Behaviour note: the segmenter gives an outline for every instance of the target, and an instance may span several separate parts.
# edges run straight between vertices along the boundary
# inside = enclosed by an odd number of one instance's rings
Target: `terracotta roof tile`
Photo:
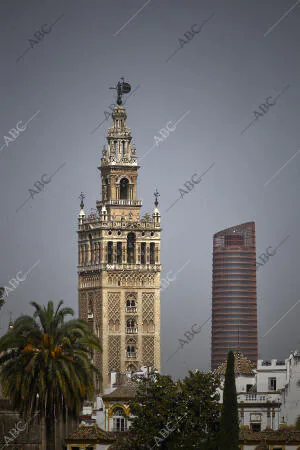
[[[234,365],[235,375],[255,375],[254,371],[255,367],[254,363],[251,361],[246,357],[239,351],[238,351],[234,353]],[[213,372],[220,375],[225,375],[227,366],[227,360],[226,360]]]
[[[281,443],[289,442],[293,442],[300,443],[300,430],[295,429],[287,427],[285,427],[278,430],[267,430],[259,432],[255,432],[250,430],[240,430],[239,437],[240,441],[250,441],[260,443],[260,444],[268,442]]]
[[[76,431],[72,433],[65,439],[66,443],[80,442],[89,441],[94,441],[94,443],[110,443],[115,441],[115,438],[108,433],[101,429],[97,425],[89,426],[81,425]]]
[[[137,382],[130,380],[127,381],[127,382],[117,388],[112,392],[108,394],[106,394],[102,396],[103,400],[113,400],[128,399],[132,399],[135,397],[137,389]]]

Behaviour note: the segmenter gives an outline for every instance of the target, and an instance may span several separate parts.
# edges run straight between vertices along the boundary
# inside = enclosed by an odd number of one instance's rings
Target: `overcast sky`
[[[300,284],[299,269],[299,171],[300,167],[299,76],[300,2],[284,0],[149,0],[102,1],[98,0],[0,0],[1,41],[0,205],[1,284],[8,286],[11,278],[27,278],[10,292],[0,318],[1,334],[6,330],[10,311],[15,319],[20,313],[31,313],[30,300],[44,303],[61,299],[78,313],[77,282],[77,221],[80,191],[86,193],[85,208],[88,213],[100,197],[100,178],[98,168],[110,118],[99,126],[115,99],[113,91],[109,90],[123,75],[135,91],[126,101],[127,119],[142,167],[139,173],[139,198],[143,200],[143,212],[152,211],[154,189],[159,189],[162,220],[162,278],[173,279],[161,295],[161,346],[162,372],[178,377],[195,368],[209,370],[211,327],[209,319],[197,336],[169,359],[193,324],[202,325],[211,315],[212,255],[212,239],[215,232],[240,223],[254,220],[256,224],[257,255],[281,245],[258,272],[259,350],[261,358],[284,358],[299,345]],[[204,174],[200,182],[181,199],[179,190],[195,174]],[[168,124],[172,132],[158,143],[159,131]]]

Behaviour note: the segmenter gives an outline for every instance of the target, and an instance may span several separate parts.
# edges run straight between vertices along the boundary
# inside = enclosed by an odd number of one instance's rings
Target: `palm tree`
[[[55,421],[63,415],[74,419],[78,418],[84,400],[94,398],[94,379],[96,374],[100,376],[99,372],[90,360],[90,353],[94,350],[99,352],[101,350],[98,338],[92,332],[89,325],[83,320],[75,319],[65,322],[65,316],[75,314],[71,308],[62,308],[63,301],[59,302],[55,311],[52,300],[45,307],[34,302],[30,303],[35,309],[33,317],[24,314],[15,321],[13,329],[0,338],[1,369],[0,378],[4,395],[10,399],[13,407],[19,411],[25,419],[32,418],[39,410],[41,417],[45,420],[46,434],[46,449],[51,450],[55,449]]]

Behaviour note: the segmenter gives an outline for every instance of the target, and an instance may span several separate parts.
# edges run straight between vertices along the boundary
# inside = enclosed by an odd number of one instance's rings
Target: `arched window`
[[[93,301],[92,296],[89,295],[88,304],[88,315],[93,314]]]
[[[123,158],[125,155],[125,141],[122,141],[121,144],[121,154]]]
[[[150,264],[155,264],[155,243],[150,243]]]
[[[127,424],[126,415],[123,409],[119,407],[115,407],[112,413],[113,419],[113,432],[122,432],[127,430]]]
[[[114,141],[114,153],[117,154],[117,141]]]
[[[107,260],[108,264],[112,264],[113,262],[113,242],[109,241],[107,245]]]
[[[82,246],[80,246],[80,251],[79,260],[79,264],[82,265],[84,264],[84,247]]]
[[[93,262],[93,249],[92,236],[90,233],[88,237],[89,239],[89,253],[90,251],[89,260],[90,264],[94,263]]]
[[[120,181],[120,199],[129,199],[129,182],[127,178],[122,178]]]
[[[136,356],[136,350],[135,345],[128,345],[127,348],[127,358],[135,358]]]
[[[127,237],[127,263],[130,264],[135,264],[135,252],[136,238],[134,233],[129,233]]]
[[[145,265],[146,263],[146,244],[147,243],[143,242],[141,244],[141,264]]]
[[[89,264],[88,263],[89,253],[88,246],[89,245],[85,244],[85,257],[84,255],[85,265]]]
[[[137,300],[128,298],[126,302],[126,312],[133,313],[135,313],[137,310],[137,306],[136,301]]]
[[[130,328],[134,328],[135,326],[135,320],[133,319],[128,319],[126,323],[127,323],[127,327]]]
[[[131,318],[126,320],[126,333],[129,334],[133,334],[137,333],[137,327],[135,319]]]
[[[122,264],[122,242],[117,242],[117,262],[118,264]]]

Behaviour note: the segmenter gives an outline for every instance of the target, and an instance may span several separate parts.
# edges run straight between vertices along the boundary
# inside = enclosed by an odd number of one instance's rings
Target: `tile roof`
[[[254,368],[255,370],[255,364],[246,357],[238,350],[238,351],[234,353],[234,367],[235,375],[255,375]],[[226,360],[216,369],[215,369],[214,373],[221,375],[225,375],[227,366],[227,360]]]
[[[275,444],[292,442],[300,444],[300,430],[293,428],[285,427],[278,430],[272,430],[272,429],[259,432],[255,432],[250,430],[240,430],[239,437],[240,441],[246,441],[255,442],[260,444],[267,443],[273,443]]]
[[[114,391],[108,394],[106,394],[102,396],[103,400],[127,400],[132,399],[135,397],[137,389],[137,382],[130,380],[128,380],[128,381],[114,390]]]
[[[96,425],[90,426],[81,425],[76,431],[72,433],[65,439],[66,443],[92,441],[99,444],[106,443],[111,443],[115,441],[115,437],[113,437],[108,433],[101,429]]]

